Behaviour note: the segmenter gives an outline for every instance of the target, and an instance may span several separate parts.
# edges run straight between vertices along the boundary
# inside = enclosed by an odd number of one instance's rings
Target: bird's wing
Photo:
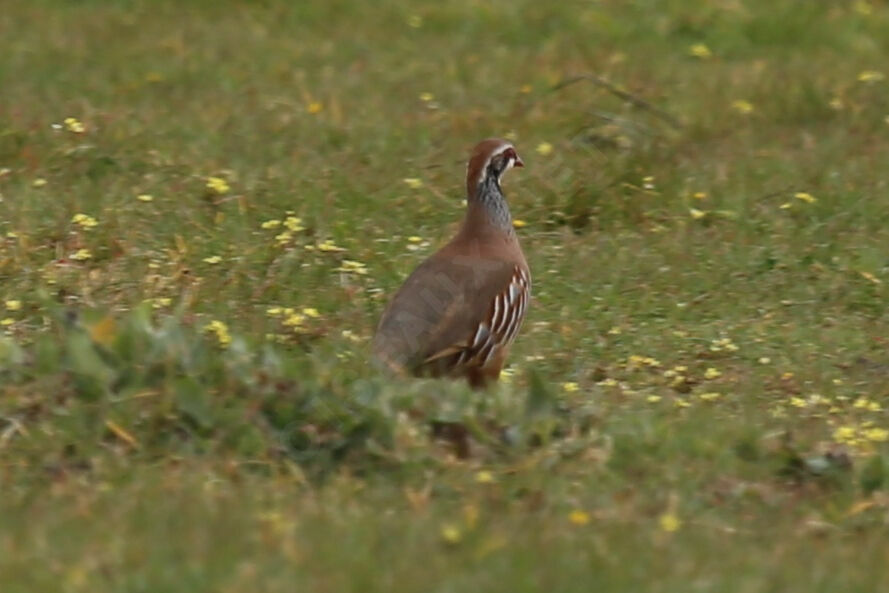
[[[428,364],[442,364],[453,367],[486,367],[499,351],[510,344],[516,336],[523,320],[530,298],[530,275],[524,266],[513,264],[510,276],[491,281],[491,290],[479,291],[472,309],[474,313],[470,318],[472,322],[471,333],[443,337],[442,345],[433,350],[423,363]]]
[[[374,349],[377,355],[387,366],[412,370],[461,352],[471,347],[479,327],[499,294],[509,287],[515,265],[509,262],[474,258],[447,257],[436,254],[429,258],[414,271],[394,297],[382,316],[374,341]]]

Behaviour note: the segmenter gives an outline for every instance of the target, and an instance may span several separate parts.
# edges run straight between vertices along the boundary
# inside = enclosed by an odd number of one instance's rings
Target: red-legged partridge
[[[500,139],[487,139],[475,146],[468,163],[466,185],[468,206],[461,228],[454,238],[419,266],[394,296],[383,314],[374,339],[374,352],[377,358],[393,371],[417,375],[465,377],[473,387],[480,388],[498,379],[510,347],[520,328],[530,300],[531,278],[529,269],[514,229],[509,209],[501,188],[501,177],[513,166],[520,167],[524,164],[511,143]]]

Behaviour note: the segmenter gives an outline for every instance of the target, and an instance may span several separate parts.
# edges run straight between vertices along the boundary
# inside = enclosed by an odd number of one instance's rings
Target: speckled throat
[[[478,205],[482,206],[481,210],[484,214],[489,224],[493,227],[508,233],[514,232],[510,210],[503,194],[498,180],[496,176],[488,174],[484,178],[478,187],[474,200]]]

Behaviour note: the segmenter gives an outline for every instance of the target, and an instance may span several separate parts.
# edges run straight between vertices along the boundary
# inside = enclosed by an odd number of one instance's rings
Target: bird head
[[[469,198],[474,197],[480,185],[487,179],[493,179],[499,184],[503,174],[513,167],[523,167],[524,163],[511,143],[505,140],[494,138],[484,140],[475,146],[470,157],[467,168],[467,194]]]

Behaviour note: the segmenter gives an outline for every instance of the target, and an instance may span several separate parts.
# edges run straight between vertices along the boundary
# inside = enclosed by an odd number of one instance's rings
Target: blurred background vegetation
[[[887,341],[889,102],[889,6],[884,2],[757,0],[502,2],[298,2],[41,0],[6,5],[0,13],[0,571],[4,591],[419,591],[423,590],[874,591],[887,586]],[[534,277],[535,299],[500,386],[481,396],[447,381],[392,382],[367,365],[368,341],[386,299],[416,264],[450,236],[462,214],[464,164],[468,148],[487,135],[511,138],[526,163],[504,185]],[[462,421],[474,435],[474,456],[462,463],[428,436],[429,421]]]

